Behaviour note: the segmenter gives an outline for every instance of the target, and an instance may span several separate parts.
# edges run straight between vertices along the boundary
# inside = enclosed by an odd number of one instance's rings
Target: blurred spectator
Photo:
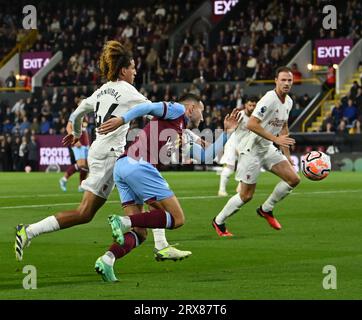
[[[335,89],[336,77],[336,73],[332,63],[331,62],[328,66],[326,77],[326,79],[325,84],[328,89]]]
[[[6,78],[5,83],[7,88],[15,88],[16,86],[16,78],[14,72],[15,71],[11,71],[8,77]]]
[[[357,91],[356,97],[355,98],[355,102],[358,109],[358,112],[361,116],[362,114],[362,87],[359,87]]]
[[[12,157],[13,169],[15,171],[20,171],[20,160],[19,153],[21,142],[21,138],[18,136],[16,136],[11,146],[11,153]]]
[[[28,144],[27,139],[24,135],[21,139],[21,143],[19,149],[19,155],[18,153],[19,159],[19,169],[20,171],[24,171],[26,165],[28,160],[28,154],[29,150],[28,149]]]
[[[297,102],[297,104],[296,102],[290,112],[289,119],[289,125],[291,125],[298,117],[302,112],[304,110],[300,107],[302,106]]]
[[[0,135],[0,171],[7,171],[6,159],[7,151],[7,143],[5,137],[2,135]]]
[[[32,122],[31,126],[30,127],[31,132],[34,132],[36,134],[40,133],[40,127],[38,119],[36,116],[34,116]]]
[[[338,102],[334,108],[332,110],[332,114],[331,114],[333,122],[332,125],[335,131],[338,127],[343,118],[344,111],[341,102]]]
[[[47,120],[45,116],[43,116],[41,117],[40,128],[40,134],[47,134],[51,133],[49,132],[51,127],[51,125],[49,121]]]
[[[358,112],[358,110],[352,99],[348,99],[347,107],[344,108],[343,113],[343,118],[345,121],[347,126],[353,126],[355,121],[357,120]]]
[[[31,82],[32,76],[31,72],[29,71],[28,71],[26,76],[25,77],[24,84],[24,88],[29,91],[31,90],[32,86]]]
[[[301,82],[302,77],[302,73],[300,72],[296,63],[293,63],[292,66],[291,71],[292,69],[293,79],[293,84],[300,84]]]
[[[358,90],[360,87],[357,81],[354,81],[352,86],[350,90],[349,97],[350,99],[355,100],[355,99],[357,96]]]
[[[3,126],[3,133],[8,134],[12,133],[12,130],[14,126],[13,122],[11,122],[9,118],[5,118],[5,120]]]
[[[323,121],[321,127],[321,131],[330,133],[334,131],[335,129],[334,120],[331,112],[329,112],[326,117]]]
[[[300,100],[299,98],[299,103],[302,109],[306,108],[309,103],[310,103],[311,99],[307,93],[306,92]]]
[[[255,57],[251,55],[249,55],[246,65],[246,77],[252,78],[254,74],[256,67],[257,62]]]
[[[38,144],[37,144],[35,135],[31,135],[30,142],[29,140],[28,147],[28,164],[32,169],[32,171],[38,171],[38,163],[39,159],[38,150]]]
[[[4,164],[6,172],[7,171],[12,171],[13,169],[13,165],[12,150],[11,148],[12,144],[12,138],[9,134],[7,137],[6,135],[6,142],[5,147],[6,153],[5,160]]]
[[[15,113],[23,111],[23,110],[25,106],[24,99],[20,99],[20,100],[16,102],[11,110],[12,113]]]
[[[122,9],[118,17],[118,20],[121,21],[127,21],[129,17],[129,13],[126,9]]]
[[[24,134],[27,129],[28,132],[31,126],[30,122],[29,122],[27,117],[25,116],[24,115],[22,123],[20,125],[20,134],[23,135],[24,135]]]
[[[347,134],[349,133],[349,129],[347,127],[346,121],[342,119],[339,124],[336,130],[336,133],[339,134]]]

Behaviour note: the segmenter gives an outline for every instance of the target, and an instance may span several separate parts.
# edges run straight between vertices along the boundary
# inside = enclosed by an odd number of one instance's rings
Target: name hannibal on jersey
[[[116,82],[107,82],[100,88],[93,93],[93,95],[86,99],[86,102],[93,105],[96,121],[96,127],[99,127],[103,123],[112,117],[120,117],[135,106],[141,103],[150,102],[147,98],[137,91],[134,86],[124,81],[118,81]],[[106,152],[112,150],[116,152],[117,156],[123,153],[125,145],[126,136],[129,128],[129,123],[121,126],[115,130],[105,135],[96,134],[96,139],[93,143],[97,145],[98,150],[101,149]]]
[[[282,128],[288,121],[290,111],[292,107],[293,103],[292,99],[287,95],[283,104],[280,99],[276,93],[274,89],[266,93],[259,101],[256,106],[256,107],[251,115],[261,120],[261,126],[267,131],[276,136],[280,134]],[[242,152],[254,150],[258,149],[260,150],[268,147],[273,143],[268,140],[261,137],[253,132],[250,131],[246,138]]]

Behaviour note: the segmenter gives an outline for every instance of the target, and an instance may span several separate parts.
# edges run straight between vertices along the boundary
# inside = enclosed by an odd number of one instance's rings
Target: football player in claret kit
[[[112,230],[112,235],[115,241],[104,255],[98,258],[95,265],[95,269],[102,277],[104,281],[112,282],[117,281],[113,268],[116,259],[121,258],[135,248],[145,240],[147,235],[147,228],[175,229],[182,226],[185,220],[183,211],[177,198],[157,169],[158,164],[168,162],[175,150],[181,147],[185,129],[197,128],[202,120],[203,104],[198,97],[192,94],[187,94],[179,99],[180,103],[167,102],[149,103],[144,103],[131,110],[119,118],[113,118],[99,128],[100,133],[108,134],[118,126],[144,115],[153,115],[153,118],[139,134],[123,155],[117,160],[114,170],[114,178],[126,216],[111,215],[108,220]],[[203,148],[195,142],[189,151],[193,157],[199,156],[196,160],[204,162],[207,157],[211,162],[216,153],[220,151],[227,139],[227,133],[231,133],[237,126],[237,120],[238,110],[234,109],[231,115],[226,116],[224,122],[224,131],[216,141],[200,152],[193,148]],[[144,202],[152,209],[148,212],[142,212]]]
[[[219,236],[229,236],[233,235],[227,229],[225,223],[228,217],[239,211],[242,206],[251,200],[255,191],[257,179],[260,173],[262,167],[280,177],[282,181],[278,183],[271,194],[267,199],[257,210],[257,214],[266,219],[270,226],[277,230],[281,230],[281,225],[274,216],[273,211],[275,205],[289,194],[300,183],[300,178],[294,169],[290,154],[289,147],[295,144],[295,140],[289,137],[288,124],[289,113],[294,103],[288,94],[291,89],[293,81],[293,76],[291,70],[287,67],[279,67],[276,71],[275,80],[276,86],[274,90],[269,91],[260,99],[247,124],[247,128],[251,131],[239,142],[240,154],[238,160],[238,165],[236,179],[240,181],[240,192],[231,197],[219,214],[213,219],[212,224]],[[281,147],[279,149],[273,145],[273,143]]]
[[[16,227],[15,254],[17,260],[23,260],[23,251],[30,243],[32,239],[42,234],[56,231],[90,222],[99,209],[103,206],[114,188],[113,171],[114,165],[117,159],[124,151],[129,124],[128,123],[107,135],[97,134],[96,140],[91,145],[88,156],[89,176],[83,181],[81,186],[85,191],[81,202],[76,209],[59,212],[33,224],[20,224]],[[83,100],[70,117],[67,127],[67,136],[62,140],[65,146],[73,145],[78,142],[81,135],[81,127],[83,116],[94,111],[97,127],[110,118],[120,116],[135,106],[143,102],[151,102],[137,91],[133,84],[136,73],[135,64],[130,51],[117,41],[109,41],[104,45],[100,60],[100,69],[102,74],[108,81],[99,88],[89,97]],[[154,235],[156,250],[158,254],[162,255],[163,260],[168,259],[181,259],[191,254],[191,251],[182,251],[168,245],[164,232],[160,232]]]
[[[255,107],[258,100],[257,97],[252,96],[247,98],[244,107],[239,114],[239,123],[238,127],[227,142],[224,149],[224,152],[220,160],[220,164],[223,164],[224,166],[220,174],[220,178],[218,194],[220,196],[227,196],[226,187],[230,177],[233,173],[235,169],[236,164],[238,155],[239,154],[238,149],[239,142],[243,137],[249,131],[246,127],[247,122]],[[237,192],[239,192],[240,183],[238,186]]]

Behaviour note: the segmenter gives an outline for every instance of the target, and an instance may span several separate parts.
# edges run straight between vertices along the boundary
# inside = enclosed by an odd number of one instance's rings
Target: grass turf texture
[[[236,235],[231,239],[219,238],[211,226],[211,220],[220,210],[229,198],[215,197],[220,177],[214,173],[202,172],[168,173],[163,174],[180,200],[186,216],[186,223],[181,229],[166,231],[170,243],[179,243],[178,248],[192,251],[194,255],[181,262],[156,262],[153,257],[153,241],[151,231],[147,242],[116,263],[115,271],[120,283],[106,285],[94,271],[95,260],[106,250],[111,242],[111,234],[106,219],[109,214],[121,213],[116,189],[108,202],[90,223],[51,234],[46,234],[34,239],[30,247],[25,249],[23,262],[16,262],[13,251],[15,224],[35,222],[59,211],[73,209],[83,195],[76,192],[78,177],[74,177],[68,182],[68,193],[60,192],[58,182],[61,174],[29,173],[0,173],[0,299],[360,299],[362,291],[361,271],[362,259],[361,217],[362,209],[362,173],[333,172],[325,181],[311,182],[304,178],[294,193],[277,206],[275,213],[284,228],[280,231],[275,231],[261,218],[256,216],[255,210],[271,192],[278,179],[269,173],[261,175],[254,199],[228,220],[228,228]],[[24,265],[34,265],[37,269],[37,290],[23,290],[22,279],[27,275],[22,272]],[[337,290],[325,290],[322,286],[323,279],[326,275],[321,272],[326,265],[334,265],[337,270]],[[227,192],[234,194],[236,182],[231,180]]]

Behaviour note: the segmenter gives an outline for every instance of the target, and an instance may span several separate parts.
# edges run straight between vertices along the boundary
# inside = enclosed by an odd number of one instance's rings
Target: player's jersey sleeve
[[[139,92],[132,86],[132,90],[129,97],[129,104],[133,107],[140,104],[145,103],[153,103],[149,100],[143,95]]]
[[[185,129],[184,133],[184,137],[186,142],[191,142],[191,144],[194,143],[198,143],[198,142],[201,138],[191,130],[189,129]]]
[[[129,111],[124,114],[123,116],[125,123],[132,121],[134,119],[147,115],[152,115],[162,119],[171,120],[176,119],[185,113],[185,108],[182,104],[169,102],[158,102],[154,103],[143,103],[138,105]]]
[[[169,103],[164,102],[164,119],[171,120],[173,120],[178,118],[184,114],[185,114],[185,108],[182,104],[174,102],[167,102]]]
[[[78,138],[81,136],[82,132],[82,120],[84,115],[94,111],[94,107],[96,99],[96,90],[91,96],[85,99],[83,99],[77,108],[70,116],[69,120],[73,125],[73,135]]]
[[[268,117],[272,112],[271,107],[272,105],[271,96],[270,94],[266,94],[259,100],[252,114],[252,115],[262,121],[265,119],[269,118]]]

